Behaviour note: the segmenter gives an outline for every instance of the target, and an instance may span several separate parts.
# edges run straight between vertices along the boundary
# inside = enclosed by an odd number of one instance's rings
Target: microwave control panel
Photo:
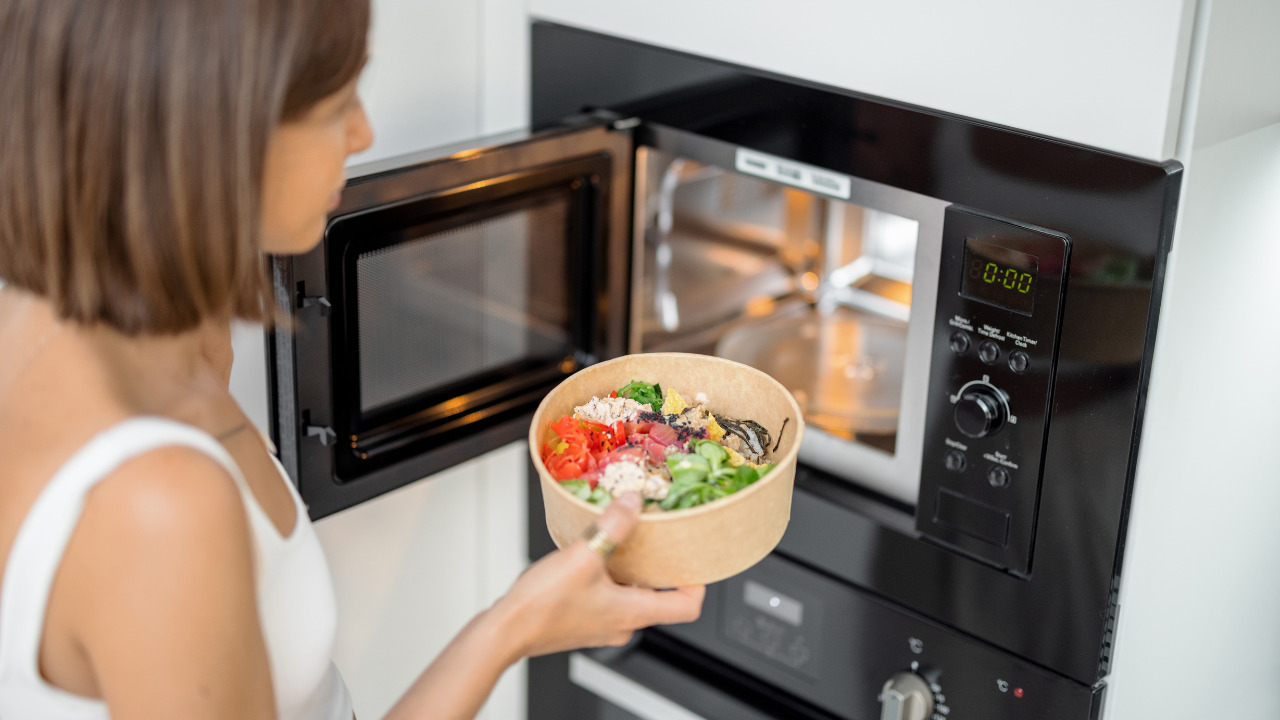
[[[1067,235],[951,205],[945,213],[916,528],[927,537],[1016,574],[1029,574],[1030,568],[1063,295],[1071,245]]]

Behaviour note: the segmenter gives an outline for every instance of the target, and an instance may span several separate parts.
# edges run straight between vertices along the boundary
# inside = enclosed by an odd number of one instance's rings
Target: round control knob
[[[954,411],[954,421],[960,432],[971,438],[980,438],[994,433],[1000,430],[1005,420],[1005,409],[994,388],[990,386],[972,387],[964,392],[957,402]]]
[[[881,720],[924,720],[934,712],[934,699],[928,683],[918,675],[910,672],[898,672],[883,687],[880,698],[882,705]]]

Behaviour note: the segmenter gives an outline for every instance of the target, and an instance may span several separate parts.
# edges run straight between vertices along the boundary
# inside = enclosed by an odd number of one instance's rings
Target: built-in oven
[[[273,263],[278,300],[293,317],[293,329],[275,333],[275,401],[279,450],[315,516],[331,513],[525,435],[532,410],[549,388],[579,367],[627,352],[678,350],[722,355],[764,369],[790,389],[807,416],[790,526],[775,554],[747,572],[711,587],[699,622],[647,631],[632,647],[538,658],[530,664],[530,718],[570,717],[1046,718],[1097,718],[1105,695],[1126,520],[1165,260],[1172,233],[1180,169],[773,76],[562,26],[535,22],[532,34],[532,135],[357,168],[319,249]],[[530,485],[530,558],[550,550],[536,482]]]
[[[831,720],[837,718],[1015,717],[1054,720],[1089,717],[1099,711],[1103,695],[989,647],[966,642],[946,626],[901,610],[876,597],[773,554],[745,573],[710,587],[701,620],[674,634],[647,632],[626,648],[570,652],[565,671],[574,691],[570,703],[549,711],[532,703],[547,716],[658,720],[730,718]],[[867,644],[883,649],[874,655],[862,651]]]

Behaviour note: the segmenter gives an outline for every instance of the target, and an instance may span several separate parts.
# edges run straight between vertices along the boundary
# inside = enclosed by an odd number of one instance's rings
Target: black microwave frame
[[[561,129],[509,134],[353,167],[340,207],[333,212],[320,245],[305,254],[270,259],[277,303],[288,323],[269,334],[268,355],[272,432],[283,466],[296,483],[313,521],[430,476],[524,437],[537,403],[559,382],[579,368],[623,352],[626,325],[610,311],[626,305],[630,218],[631,137],[595,117],[568,118]],[[567,355],[471,376],[458,384],[361,414],[352,274],[356,253],[381,245],[393,245],[421,235],[411,232],[493,216],[553,190],[569,193],[565,251],[571,349]]]

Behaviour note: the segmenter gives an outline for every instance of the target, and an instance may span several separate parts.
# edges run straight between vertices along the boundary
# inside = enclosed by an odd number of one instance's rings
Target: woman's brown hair
[[[61,317],[86,324],[103,323],[128,334],[180,332],[225,312],[248,319],[268,319],[271,300],[259,238],[263,171],[268,138],[276,124],[298,117],[357,77],[365,59],[369,14],[368,0],[5,0],[0,5],[0,261],[0,278],[49,299]]]

